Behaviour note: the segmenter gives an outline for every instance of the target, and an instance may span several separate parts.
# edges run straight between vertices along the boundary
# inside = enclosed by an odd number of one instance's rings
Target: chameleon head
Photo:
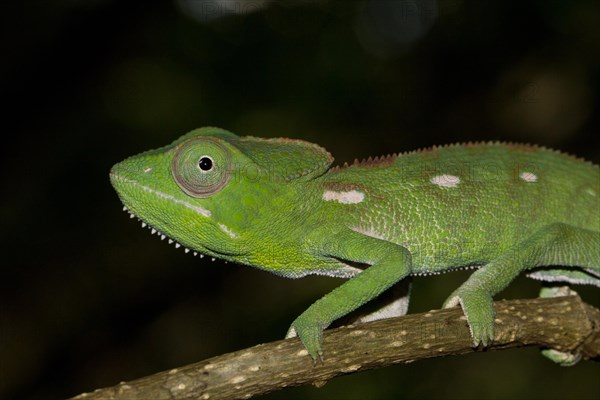
[[[219,198],[217,194],[225,189],[231,180],[235,163],[239,166],[250,162],[226,139],[235,140],[237,136],[229,132],[216,128],[203,128],[188,133],[167,146],[131,157],[113,166],[110,173],[111,182],[126,208],[151,228],[190,249],[215,256],[232,255],[239,253],[239,248],[234,243],[238,236],[222,222],[218,220],[219,213],[223,213],[230,204],[226,197]]]
[[[325,172],[333,160],[324,149],[310,143],[285,139],[262,139],[250,137],[240,137],[230,132],[217,128],[201,128],[190,132],[167,146],[131,157],[113,166],[110,173],[111,182],[126,208],[146,225],[189,249],[205,254],[245,263],[246,248],[249,240],[257,235],[246,235],[251,229],[260,229],[260,215],[264,214],[266,202],[274,198],[284,182],[303,180]]]

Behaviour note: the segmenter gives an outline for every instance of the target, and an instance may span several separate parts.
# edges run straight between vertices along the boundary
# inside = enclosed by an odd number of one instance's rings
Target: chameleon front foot
[[[322,335],[323,329],[320,325],[313,322],[306,321],[301,315],[291,325],[286,335],[286,338],[299,337],[302,343],[315,363],[318,359],[322,360]]]
[[[443,308],[448,308],[460,305],[466,317],[474,347],[478,347],[480,344],[486,347],[494,340],[494,316],[495,314],[492,297],[487,293],[483,291],[465,289],[461,287],[453,292],[451,296],[444,303]]]

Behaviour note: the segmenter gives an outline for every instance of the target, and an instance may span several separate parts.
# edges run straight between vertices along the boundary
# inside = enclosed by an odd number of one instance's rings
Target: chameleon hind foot
[[[477,347],[481,344],[485,347],[492,343],[494,336],[494,319],[495,313],[492,296],[484,290],[474,288],[470,288],[463,285],[454,291],[448,299],[444,302],[443,308],[448,308],[460,305],[467,319],[473,344],[473,347]]]
[[[578,363],[581,358],[580,354],[565,352],[553,349],[544,349],[540,351],[542,355],[555,363],[565,367],[572,366]],[[539,296],[543,298],[568,296],[577,295],[577,292],[573,290],[568,286],[545,286],[540,291]]]

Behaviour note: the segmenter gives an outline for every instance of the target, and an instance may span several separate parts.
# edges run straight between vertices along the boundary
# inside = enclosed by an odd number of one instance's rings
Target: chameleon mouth
[[[171,201],[182,205],[192,210],[201,216],[210,218],[211,213],[206,209],[196,206],[167,194],[146,186],[135,180],[124,176],[116,172],[113,167],[109,174],[111,183],[121,198],[121,200],[127,205],[127,196],[121,197],[123,190],[124,185],[146,191],[157,197]],[[155,228],[145,220],[137,215],[126,206],[124,205],[122,210],[128,213],[131,219],[137,218],[138,221],[141,222],[142,228],[148,228],[153,236],[155,233],[162,241],[168,238],[168,243],[174,245],[176,249],[182,247],[186,254],[191,252],[195,256],[199,255],[201,259],[206,255],[197,251],[193,251]],[[214,256],[211,261],[215,261]]]
[[[128,213],[131,219],[137,218],[137,219],[141,224],[142,228],[148,228],[151,232],[151,234],[159,236],[161,241],[167,239],[169,244],[173,244],[177,248],[183,248],[185,253],[192,253],[193,256],[198,256],[202,258],[206,255],[197,251],[193,251],[174,240],[163,233],[162,233],[140,218],[131,211],[125,206],[123,206],[123,211]],[[216,259],[215,257],[211,257],[211,261],[215,261]],[[226,259],[224,263],[227,263]]]

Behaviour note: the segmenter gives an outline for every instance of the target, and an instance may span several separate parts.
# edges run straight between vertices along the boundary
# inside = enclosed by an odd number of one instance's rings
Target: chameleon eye
[[[214,139],[204,137],[190,140],[182,144],[177,150],[172,162],[172,174],[175,181],[182,190],[189,195],[198,198],[207,198],[219,192],[227,183],[230,177],[230,158],[228,150]]]
[[[200,158],[199,163],[198,162],[199,167],[202,171],[206,172],[210,171],[213,167],[213,163],[212,159],[208,156],[202,156],[204,157]]]

